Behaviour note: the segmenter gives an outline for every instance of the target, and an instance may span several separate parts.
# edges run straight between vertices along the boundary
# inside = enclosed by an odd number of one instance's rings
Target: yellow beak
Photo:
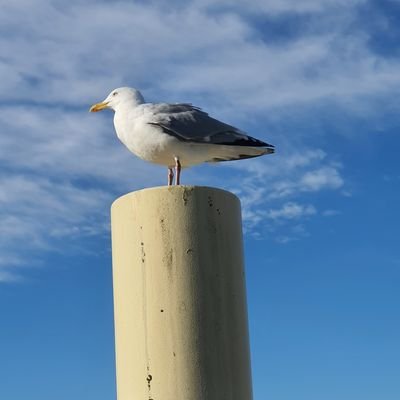
[[[108,102],[99,102],[101,103],[97,103],[93,105],[92,105],[89,111],[90,112],[97,112],[102,110],[108,108]]]

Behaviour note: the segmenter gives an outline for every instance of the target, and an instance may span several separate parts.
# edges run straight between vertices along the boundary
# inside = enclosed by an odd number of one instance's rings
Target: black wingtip
[[[270,145],[270,147],[266,147],[265,150],[266,151],[265,154],[271,154],[275,153],[275,147]]]

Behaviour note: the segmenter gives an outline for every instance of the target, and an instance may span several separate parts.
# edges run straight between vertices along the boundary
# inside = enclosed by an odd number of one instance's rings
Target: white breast
[[[116,112],[114,118],[114,125],[118,137],[125,146],[133,153],[137,156],[143,159],[151,162],[169,166],[174,164],[174,157],[173,150],[176,146],[177,139],[162,132],[161,128],[148,124],[143,117],[134,115],[124,115],[124,113]]]

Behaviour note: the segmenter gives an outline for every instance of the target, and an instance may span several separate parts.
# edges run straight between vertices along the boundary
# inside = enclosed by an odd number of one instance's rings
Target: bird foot
[[[174,174],[173,170],[172,168],[168,168],[168,186],[171,186],[173,182]]]

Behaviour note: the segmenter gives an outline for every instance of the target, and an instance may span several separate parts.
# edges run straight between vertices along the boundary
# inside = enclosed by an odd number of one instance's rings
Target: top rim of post
[[[139,193],[155,191],[163,191],[167,193],[176,192],[176,191],[180,192],[207,191],[214,191],[219,192],[232,197],[236,199],[240,203],[239,197],[235,194],[227,190],[219,188],[208,186],[186,185],[177,185],[167,186],[163,185],[165,186],[160,186],[145,188],[126,193],[120,196],[113,201],[111,207],[113,207],[115,203],[124,198],[132,196]]]

